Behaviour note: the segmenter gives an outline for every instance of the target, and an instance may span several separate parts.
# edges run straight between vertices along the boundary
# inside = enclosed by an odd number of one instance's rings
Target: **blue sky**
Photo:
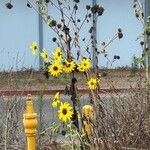
[[[10,10],[6,9],[5,6],[6,0],[1,0],[0,5],[0,32],[1,36],[0,45],[0,70],[10,70],[12,67],[15,71],[17,69],[35,67],[33,68],[38,68],[38,56],[34,57],[31,53],[29,46],[32,41],[38,41],[38,16],[36,12],[32,9],[26,7],[26,1],[16,0],[12,1],[14,8]],[[97,24],[97,36],[98,46],[102,41],[106,41],[116,32],[118,28],[122,28],[124,35],[123,39],[114,41],[108,48],[109,52],[109,58],[111,59],[115,54],[120,55],[121,59],[117,62],[114,63],[113,67],[119,67],[129,65],[131,64],[131,59],[133,55],[140,56],[141,52],[141,48],[139,43],[136,39],[138,35],[142,34],[142,26],[140,22],[135,18],[133,9],[132,8],[132,0],[126,0],[122,1],[120,0],[98,0],[96,1],[106,9],[102,17],[99,18]],[[48,51],[49,55],[54,50],[56,46],[51,39],[55,35],[45,23],[44,26],[44,48]],[[85,14],[85,8],[86,4],[90,4],[92,2],[89,0],[84,1],[82,0],[80,4],[78,14],[79,18],[83,18]],[[89,35],[88,33],[89,25],[84,25],[83,29],[80,36],[81,38],[85,36],[88,37]],[[60,20],[58,11],[55,8],[51,7],[50,12],[56,19]],[[106,66],[106,59],[103,57],[99,57],[99,66]],[[80,48],[85,49],[84,45]]]

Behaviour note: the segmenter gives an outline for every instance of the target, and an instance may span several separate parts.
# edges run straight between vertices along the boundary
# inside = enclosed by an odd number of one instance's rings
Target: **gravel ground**
[[[22,71],[21,71],[17,71],[19,72],[1,72],[0,75],[0,90],[27,90],[38,89],[36,90],[43,89],[50,89],[65,88],[65,86],[69,86],[70,85],[71,77],[67,75],[62,75],[58,77],[51,77],[47,80],[43,74],[43,72]],[[133,74],[130,70],[122,69],[116,69],[112,70],[100,70],[99,73],[101,77],[101,88],[108,88],[106,89],[113,88],[122,88],[137,87],[137,83],[141,83],[142,86],[144,86],[145,78],[145,72],[143,71],[138,72]],[[78,82],[77,85],[78,87],[82,87],[87,88],[85,76],[76,72],[75,77],[76,77]],[[94,76],[93,72],[89,73],[92,74],[89,76]]]

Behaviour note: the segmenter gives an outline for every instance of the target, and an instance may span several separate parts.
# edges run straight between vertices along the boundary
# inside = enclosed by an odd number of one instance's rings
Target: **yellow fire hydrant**
[[[36,134],[37,120],[37,115],[34,111],[33,105],[32,98],[30,94],[29,93],[27,98],[26,105],[26,109],[24,114],[23,115],[23,123],[25,131],[25,132],[27,139],[27,150],[35,150],[36,148],[36,143],[35,138]]]

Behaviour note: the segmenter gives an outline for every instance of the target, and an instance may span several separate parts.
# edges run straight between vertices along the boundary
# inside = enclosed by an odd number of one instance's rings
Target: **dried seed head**
[[[101,16],[103,14],[104,10],[105,9],[101,6],[99,6],[98,11],[98,15]]]
[[[91,39],[95,38],[93,37],[95,36],[91,35]]]
[[[138,19],[139,18],[139,14],[137,10],[135,10],[135,15]]]
[[[114,55],[114,59],[117,59],[117,57],[118,56]]]
[[[97,5],[95,5],[92,7],[91,8],[91,12],[93,13],[97,13],[99,8],[99,5],[95,4]]]
[[[144,13],[142,11],[141,15],[143,19],[144,17]]]
[[[31,3],[27,1],[27,7],[32,8]]]
[[[76,10],[78,10],[78,7],[76,3],[74,6],[75,11]]]
[[[116,55],[114,55],[114,59],[118,59],[119,61],[120,57],[121,56]]]
[[[79,3],[81,1],[79,0],[74,0],[74,2]]]
[[[144,45],[144,41],[141,41],[140,44],[142,47]]]
[[[120,28],[118,28],[118,32],[122,32],[122,29]]]
[[[100,45],[105,46],[105,42],[101,42],[103,43]]]
[[[104,57],[107,57],[107,54],[104,54]]]
[[[52,40],[54,42],[56,42],[57,38],[55,37],[53,37]]]
[[[66,131],[65,130],[61,130],[63,131],[61,132],[63,136],[66,135]]]
[[[89,33],[92,33],[93,29],[93,27],[91,27],[89,31]]]
[[[90,5],[86,5],[86,9],[89,10],[91,8]]]
[[[63,31],[67,34],[68,34],[70,30],[65,24],[63,27]]]
[[[80,19],[77,19],[77,22],[80,22]]]
[[[6,8],[11,9],[13,8],[13,6],[10,2],[5,4]]]
[[[57,24],[57,26],[59,29],[63,26],[61,24]]]
[[[45,0],[45,3],[49,3],[51,1],[49,0]]]
[[[122,32],[118,32],[118,38],[121,39],[123,37],[123,33]]]
[[[135,4],[134,3],[133,8],[136,8],[137,5]]]
[[[63,38],[63,36],[64,35],[60,34],[60,38]]]
[[[120,56],[117,56],[118,61],[120,58]]]
[[[88,14],[88,16],[90,19],[92,15],[90,14],[92,13]]]
[[[62,19],[61,18],[61,22],[64,22],[66,20]]]
[[[51,20],[50,25],[52,27],[57,25],[57,22],[55,20]]]

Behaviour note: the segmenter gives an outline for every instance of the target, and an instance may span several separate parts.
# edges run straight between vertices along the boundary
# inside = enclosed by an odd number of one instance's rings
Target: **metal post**
[[[40,14],[39,12],[38,18],[38,22],[39,26],[38,25],[39,37],[39,69],[41,69],[42,64],[43,66],[43,61],[40,55],[41,50],[42,52],[43,46],[43,20],[41,15]],[[38,8],[39,10],[38,11],[40,12],[40,7]],[[39,1],[42,2],[42,0]]]
[[[97,41],[97,30],[96,32],[97,26],[97,18],[95,13],[93,13],[93,38],[92,51],[93,55],[92,53],[92,61],[93,69],[95,70],[97,67],[98,63],[97,52],[96,48],[97,44],[96,45]],[[93,0],[92,4],[93,6],[97,4],[97,1],[95,0]]]
[[[145,48],[147,48],[147,50],[145,52],[146,57],[145,55],[146,63],[146,91],[147,107],[147,112],[149,112],[150,110],[150,80],[149,76],[150,64],[150,36],[147,36],[145,32]],[[150,16],[150,0],[145,0],[145,24],[146,26],[150,26],[150,18],[147,16]]]
[[[150,62],[150,37],[148,36],[146,36],[145,41],[145,47],[147,47],[146,56],[145,55],[146,59],[146,76],[148,84],[149,84],[149,76]],[[145,25],[148,25],[149,27],[150,23],[147,23],[147,19],[149,15],[150,17],[150,0],[145,0]]]

